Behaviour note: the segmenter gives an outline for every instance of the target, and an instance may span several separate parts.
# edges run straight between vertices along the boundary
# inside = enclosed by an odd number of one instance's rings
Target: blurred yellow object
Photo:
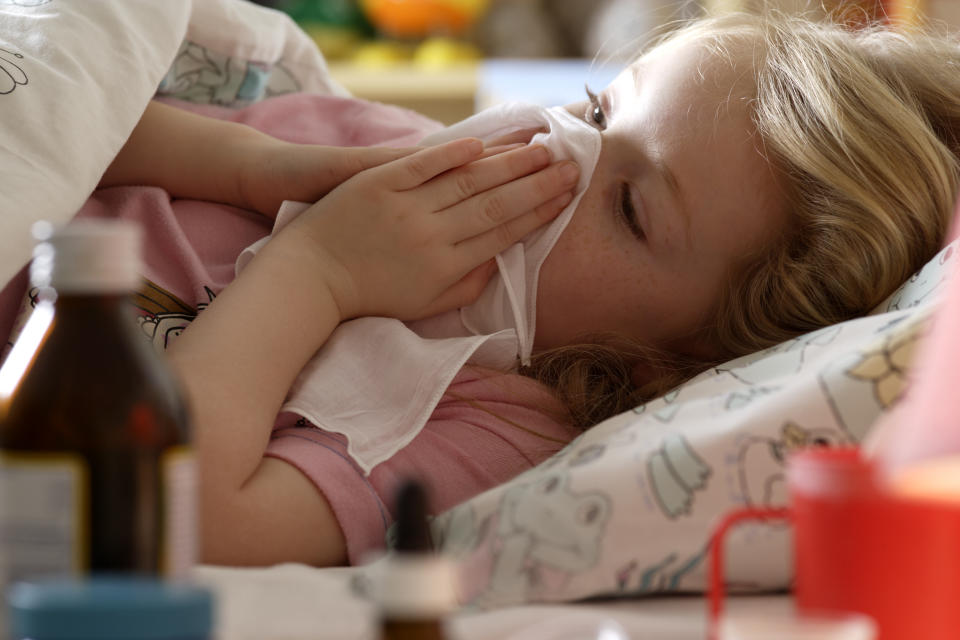
[[[418,67],[438,69],[475,61],[481,57],[481,51],[476,47],[468,43],[446,38],[435,37],[428,39],[418,46],[414,53],[413,61]]]
[[[327,59],[340,59],[352,56],[362,41],[360,34],[354,30],[320,24],[305,24],[301,27],[314,41]]]
[[[361,0],[361,6],[370,22],[383,32],[398,37],[422,37],[437,34],[459,34],[466,30],[487,8],[488,0]]]
[[[413,54],[412,47],[402,43],[390,41],[371,41],[358,46],[352,58],[352,62],[363,67],[387,67],[409,62]]]

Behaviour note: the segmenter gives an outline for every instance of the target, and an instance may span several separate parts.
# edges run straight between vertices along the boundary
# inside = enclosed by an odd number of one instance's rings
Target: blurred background
[[[329,61],[333,76],[357,97],[408,107],[448,124],[501,101],[520,100],[551,106],[583,99],[585,82],[595,90],[601,89],[654,37],[678,21],[707,12],[754,9],[761,3],[777,5],[784,10],[816,13],[842,11],[862,20],[865,16],[907,22],[930,18],[960,27],[960,0],[255,0],[286,12],[315,40]]]

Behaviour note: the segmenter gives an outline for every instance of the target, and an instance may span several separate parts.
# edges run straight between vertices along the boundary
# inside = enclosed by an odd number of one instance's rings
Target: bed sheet
[[[199,567],[196,572],[197,580],[214,590],[217,604],[216,640],[372,640],[376,638],[375,605],[357,594],[352,586],[360,578],[361,570],[354,568],[315,569],[301,565],[288,564],[266,569]],[[465,611],[450,617],[450,634],[458,640],[602,640],[648,639],[667,640],[703,640],[706,636],[706,601],[700,596],[662,596],[566,604],[525,605],[486,611]],[[792,598],[785,594],[734,596],[728,600],[729,615],[786,617],[792,610]]]

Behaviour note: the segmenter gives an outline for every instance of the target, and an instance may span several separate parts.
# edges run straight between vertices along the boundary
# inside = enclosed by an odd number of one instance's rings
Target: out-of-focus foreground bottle
[[[31,266],[31,281],[40,298],[0,371],[0,568],[7,583],[26,578],[114,573],[179,576],[193,563],[195,544],[195,478],[185,409],[177,383],[137,326],[130,299],[140,283],[140,228],[129,222],[100,220],[76,222],[58,229],[38,225],[35,230],[38,241]]]
[[[455,567],[450,559],[433,551],[428,521],[427,495],[422,485],[414,481],[407,481],[398,491],[396,509],[397,513],[395,553],[382,559],[379,568],[376,590],[380,611],[380,640],[447,640],[449,636],[444,619],[455,611],[458,605]]]

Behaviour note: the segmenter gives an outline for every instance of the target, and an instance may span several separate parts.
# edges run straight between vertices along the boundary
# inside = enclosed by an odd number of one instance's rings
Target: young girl
[[[477,141],[463,140],[424,150],[293,148],[249,131],[154,104],[108,172],[102,185],[154,183],[177,195],[231,203],[272,215],[281,199],[319,201],[280,231],[177,339],[169,353],[188,390],[194,412],[200,468],[203,559],[208,562],[251,564],[296,561],[327,565],[359,560],[390,524],[389,492],[399,478],[414,471],[430,485],[438,512],[537,463],[572,437],[571,425],[586,427],[662,391],[715,363],[869,311],[938,250],[956,194],[960,93],[960,54],[954,42],[877,27],[857,31],[795,19],[735,15],[700,21],[678,31],[630,65],[609,88],[568,109],[600,132],[603,145],[589,185],[539,274],[533,361],[521,372],[466,369],[456,378],[420,435],[366,478],[348,458],[343,439],[317,429],[286,425],[274,432],[278,412],[295,377],[341,322],[362,316],[423,319],[472,302],[492,273],[490,258],[558,213],[569,200],[576,169],[549,161],[537,145],[495,150],[484,157]],[[180,217],[185,226],[204,222]]]

